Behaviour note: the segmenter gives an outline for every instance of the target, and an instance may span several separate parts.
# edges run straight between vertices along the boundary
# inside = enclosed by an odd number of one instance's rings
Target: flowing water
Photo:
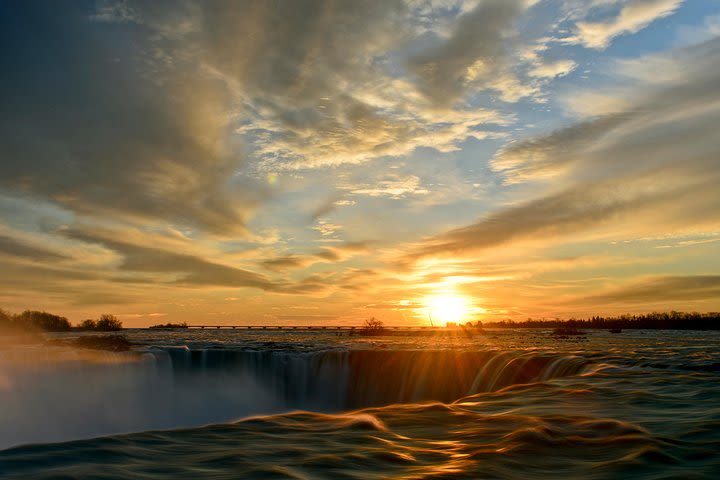
[[[1,478],[350,478],[365,479],[398,478],[720,478],[720,334],[714,332],[626,331],[618,335],[595,330],[583,337],[556,339],[546,331],[496,330],[468,337],[460,333],[428,336],[349,337],[317,332],[159,331],[132,330],[125,333],[136,345],[131,352],[117,353],[82,350],[66,347],[6,342],[0,350],[0,450]],[[59,340],[74,336],[57,334]]]

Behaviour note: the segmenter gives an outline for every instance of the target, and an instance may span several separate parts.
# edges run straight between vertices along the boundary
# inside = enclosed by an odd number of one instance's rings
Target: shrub
[[[113,315],[107,314],[103,314],[96,323],[95,330],[100,331],[116,331],[124,329],[122,323]]]
[[[81,330],[87,331],[96,330],[98,324],[94,321],[96,320],[89,319],[85,319],[87,320],[83,320],[77,327],[80,331]]]

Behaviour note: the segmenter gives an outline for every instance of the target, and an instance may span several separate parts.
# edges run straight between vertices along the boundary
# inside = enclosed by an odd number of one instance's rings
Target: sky
[[[373,316],[390,325],[428,324],[436,304],[447,309],[461,302],[462,321],[578,317],[664,310],[719,311],[720,299],[720,0],[518,0],[74,1],[27,1],[0,4],[0,308],[11,311],[45,309],[77,321],[112,312],[129,327],[183,321],[193,324],[356,325]]]

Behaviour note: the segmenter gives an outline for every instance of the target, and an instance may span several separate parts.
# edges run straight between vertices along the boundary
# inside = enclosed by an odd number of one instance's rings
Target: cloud
[[[720,36],[720,14],[706,16],[701,26],[694,26],[686,25],[680,26],[677,30],[675,43],[678,47],[682,47],[690,45],[703,43],[710,40],[715,37]]]
[[[462,112],[452,124],[428,116],[429,107],[411,82],[402,78],[394,65],[401,50],[414,39],[415,12],[402,0],[379,0],[361,4],[353,1],[305,0],[281,6],[264,2],[187,2],[183,9],[174,4],[131,3],[132,9],[161,40],[152,44],[169,61],[175,62],[180,58],[201,66],[231,92],[236,122],[234,131],[249,143],[258,170],[304,169],[363,162],[379,157],[405,155],[422,145],[447,151],[463,140],[474,135],[473,130],[481,123],[501,120],[493,112],[476,110],[472,124]]]
[[[510,77],[506,64],[508,53],[507,45],[512,25],[524,8],[526,2],[519,0],[488,0],[477,4],[475,9],[459,17],[449,38],[441,45],[425,54],[419,55],[410,61],[410,67],[420,79],[421,92],[436,105],[445,105],[459,100],[466,88],[477,83],[482,89],[494,85],[503,92],[502,84],[495,81],[502,71],[504,77]]]
[[[326,216],[333,212],[338,206],[351,205],[350,203],[345,203],[348,201],[341,200],[341,194],[334,194],[328,198],[323,201],[312,213],[311,218],[314,221],[316,221],[322,217]]]
[[[103,277],[97,272],[83,271],[70,268],[60,268],[56,266],[45,265],[37,263],[4,262],[3,267],[4,274],[2,277],[3,284],[7,289],[21,287],[35,289],[40,281],[45,289],[47,286],[49,292],[55,291],[66,292],[72,291],[74,287],[66,285],[70,281],[98,280]]]
[[[505,175],[506,181],[512,183],[538,177],[543,178],[565,174],[599,178],[614,176],[660,167],[671,168],[678,158],[683,158],[686,175],[710,169],[711,174],[715,172],[713,155],[718,149],[718,141],[711,127],[720,115],[717,105],[718,95],[714,86],[720,79],[720,69],[714,66],[720,59],[720,40],[714,40],[701,46],[633,62],[623,62],[618,70],[621,80],[631,76],[632,84],[624,89],[616,112],[590,119],[547,135],[513,143],[498,153],[492,161],[493,168]],[[643,63],[650,72],[655,72],[651,82],[647,72],[640,72]],[[665,67],[663,71],[658,71],[658,64]]]
[[[82,306],[120,304],[131,304],[142,300],[142,293],[123,285],[109,283],[110,276],[103,272],[82,269],[70,263],[53,264],[53,259],[48,259],[41,262],[15,262],[6,260],[2,262],[2,275],[0,275],[0,298],[5,305],[14,304],[21,308],[47,308],[58,304]]]
[[[687,275],[685,276],[666,276],[654,277],[631,281],[617,288],[612,288],[607,292],[583,298],[579,301],[583,303],[598,304],[611,304],[638,305],[650,303],[661,303],[715,299],[720,296],[720,275]]]
[[[342,230],[343,230],[343,225],[335,224],[323,219],[318,219],[315,226],[311,227],[313,231],[314,230],[320,233],[324,237],[329,237]]]
[[[303,268],[317,261],[317,258],[313,256],[308,257],[299,255],[287,255],[262,261],[261,265],[267,269],[275,271],[280,271],[297,268]]]
[[[195,255],[138,245],[109,237],[110,232],[88,231],[66,229],[59,232],[68,238],[92,244],[99,244],[118,253],[122,258],[115,272],[150,274],[151,276],[144,279],[133,277],[124,280],[129,282],[146,281],[159,284],[203,287],[210,286],[259,288],[268,291],[284,291],[292,287],[284,282],[274,282],[265,276],[248,270],[210,261]]]
[[[306,324],[324,324],[337,318],[338,317],[334,315],[310,314],[305,315],[297,314],[283,314],[281,315],[273,315],[273,318],[284,321],[300,322]]]
[[[30,116],[25,102],[18,106],[17,117],[27,120],[7,136],[20,139],[14,157],[42,158],[49,171],[43,180],[57,179],[57,170],[81,164],[86,175],[44,186],[38,178],[31,178],[31,188],[75,209],[112,211],[144,217],[155,215],[222,231],[241,229],[256,205],[264,199],[258,187],[234,175],[249,152],[253,158],[252,169],[302,169],[363,162],[379,157],[405,155],[422,146],[450,152],[466,138],[477,137],[480,125],[507,121],[490,109],[439,108],[425,100],[413,80],[397,69],[408,45],[419,38],[414,28],[420,11],[399,0],[380,0],[362,4],[353,1],[305,0],[281,6],[264,2],[160,2],[108,1],[99,3],[93,14],[78,9],[56,16],[44,11],[47,30],[64,39],[47,75],[59,78],[33,109],[63,97],[67,105],[59,105],[53,122]],[[20,57],[46,58],[52,54],[41,40],[31,49],[23,36],[14,35]],[[480,12],[464,21],[458,41],[491,25]],[[84,181],[102,183],[109,178],[118,178],[118,184],[92,194],[77,185]],[[47,149],[31,148],[27,134],[39,134],[42,125]],[[17,77],[31,77],[32,64],[17,59]],[[474,41],[477,47],[498,41],[493,29]],[[32,98],[39,85],[16,80],[28,92],[21,97]],[[134,198],[120,201],[123,187],[137,192]],[[161,201],[166,196],[187,199],[179,203]],[[504,11],[502,1],[484,12]],[[121,150],[102,151],[107,144],[124,146]],[[48,151],[59,147],[60,158],[53,158]],[[121,159],[128,159],[127,170],[120,170]]]
[[[143,21],[128,4],[126,0],[113,1],[109,0],[98,0],[96,7],[96,13],[90,16],[90,19],[94,21],[101,22],[126,23],[124,22],[140,23]]]
[[[607,92],[582,90],[574,92],[559,99],[569,114],[584,117],[610,116],[627,110],[630,106],[630,102],[615,92]]]
[[[384,196],[396,199],[402,198],[408,195],[423,195],[429,193],[428,190],[422,187],[420,178],[414,175],[409,175],[405,176],[394,174],[388,174],[375,185],[349,186],[345,186],[341,187],[349,190],[350,194],[355,195],[361,195],[373,197],[380,197]]]
[[[592,232],[605,238],[658,234],[669,230],[714,231],[720,223],[720,197],[714,194],[713,184],[720,181],[717,159],[720,155],[720,141],[714,129],[720,121],[720,100],[716,86],[720,81],[720,39],[694,49],[678,66],[694,73],[688,81],[670,82],[646,94],[638,93],[634,103],[625,111],[583,122],[552,133],[512,144],[497,154],[491,165],[511,183],[533,182],[553,178],[552,189],[549,193],[490,214],[471,225],[426,239],[408,256],[412,258],[458,254],[521,241],[545,244],[582,238]]]
[[[490,123],[507,125],[512,119],[485,108],[435,105],[422,95],[413,77],[400,69],[407,44],[418,39],[414,27],[417,11],[399,0],[379,1],[372,5],[318,0],[279,6],[262,2],[99,2],[94,10],[85,10],[81,4],[65,9],[7,6],[2,40],[9,48],[7,72],[0,80],[0,96],[6,113],[0,121],[0,191],[12,197],[27,197],[62,207],[65,222],[107,220],[152,230],[159,222],[202,234],[251,237],[246,226],[258,207],[268,200],[269,188],[252,179],[258,168],[317,168],[408,154],[423,146],[443,152],[457,151],[462,140],[487,137],[481,126]],[[411,177],[359,188],[357,194],[399,196],[423,191]],[[471,38],[473,26],[483,27],[486,18],[473,10],[457,29],[458,38]],[[503,1],[485,11],[504,15]],[[315,219],[337,206],[334,202],[316,212]],[[474,40],[477,48],[495,33]],[[325,235],[334,227],[320,226]]]
[[[613,115],[608,115],[555,131],[548,135],[536,137],[511,143],[497,153],[491,161],[491,165],[494,170],[503,174],[507,184],[516,183],[524,181],[550,177],[566,170],[571,163],[576,162],[586,154],[593,150],[604,135],[623,124],[633,116],[632,112],[624,112]]]
[[[294,254],[263,260],[260,264],[266,269],[279,272],[299,268],[304,268],[319,262],[329,262],[331,263],[343,261],[356,255],[367,252],[368,248],[368,243],[364,242],[348,242],[332,247],[326,247],[314,252],[304,255],[298,254]]]
[[[699,186],[693,185],[681,192],[670,190],[655,192],[638,186],[639,191],[619,191],[613,181],[603,184],[585,185],[565,190],[559,193],[532,200],[511,208],[504,209],[492,214],[476,223],[428,239],[409,256],[418,257],[441,255],[456,255],[503,245],[522,240],[540,242],[566,234],[577,233],[610,221],[622,219],[656,208],[664,203],[670,203],[682,195],[691,195]],[[710,184],[703,184],[702,188],[707,188]]]
[[[655,20],[671,15],[679,8],[684,0],[634,0],[624,5],[616,16],[606,21],[592,22],[576,22],[575,37],[563,39],[566,43],[579,44],[589,48],[600,49],[605,49],[615,37],[629,33],[634,33],[646,27]]]
[[[407,300],[402,300],[398,301],[388,301],[380,303],[370,304],[364,306],[364,308],[371,309],[378,309],[401,310],[415,310],[424,308],[428,307],[424,304],[419,302],[415,302]]]
[[[99,245],[116,253],[119,259],[116,265],[102,272],[94,272],[95,278],[100,278],[115,284],[131,285],[135,284],[142,285],[146,288],[150,285],[189,288],[221,287],[226,288],[253,288],[273,293],[294,294],[311,294],[327,291],[336,286],[336,282],[323,274],[310,275],[296,281],[288,278],[272,278],[266,275],[194,253],[190,243],[157,242],[155,246],[146,246],[148,237],[135,235],[119,236],[117,231],[89,228],[81,229],[64,228],[57,232],[65,238],[91,245]],[[306,267],[319,262],[340,262],[367,251],[369,245],[364,242],[349,242],[320,249],[307,255],[293,254],[260,261],[259,266],[276,273],[282,273],[293,269]],[[185,252],[190,247],[190,252]]]
[[[177,57],[168,62],[153,56],[150,46],[154,34],[145,26],[128,21],[110,26],[105,22],[92,21],[80,5],[46,8],[17,5],[5,8],[2,42],[11,53],[5,58],[5,73],[0,80],[0,97],[5,109],[0,122],[0,188],[14,195],[32,195],[48,199],[78,214],[116,218],[135,223],[172,222],[220,233],[241,232],[252,209],[262,199],[262,192],[233,175],[243,158],[227,141],[229,122],[227,92],[201,70]]]
[[[4,255],[12,257],[17,257],[26,258],[35,261],[52,261],[66,259],[66,256],[49,250],[42,247],[33,246],[7,236],[0,235],[0,255]]]
[[[533,77],[546,78],[552,78],[564,76],[573,71],[577,66],[576,62],[569,60],[558,60],[553,62],[542,63],[534,67],[529,71],[529,75]]]

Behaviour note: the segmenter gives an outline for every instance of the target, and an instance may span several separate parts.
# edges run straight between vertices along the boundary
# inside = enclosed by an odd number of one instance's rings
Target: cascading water
[[[388,351],[373,350],[327,351],[305,353],[280,351],[190,350],[184,347],[165,350],[152,350],[152,354],[162,363],[164,355],[169,356],[176,379],[191,379],[215,374],[236,375],[262,388],[285,408],[331,411],[391,404],[433,400],[447,402],[472,394],[492,391],[515,384],[535,382],[578,373],[587,364],[586,360],[575,357],[523,352]]]
[[[381,405],[435,400],[449,402],[470,394],[492,391],[515,384],[540,381],[580,373],[588,361],[576,357],[524,352],[492,351],[476,352],[383,350],[332,350],[311,352],[267,350],[191,349],[184,347],[147,348],[144,352],[113,353],[80,351],[62,347],[30,348],[3,352],[0,364],[0,448],[22,443],[60,441],[112,433],[172,428],[232,420],[248,416],[294,410],[330,412]]]

